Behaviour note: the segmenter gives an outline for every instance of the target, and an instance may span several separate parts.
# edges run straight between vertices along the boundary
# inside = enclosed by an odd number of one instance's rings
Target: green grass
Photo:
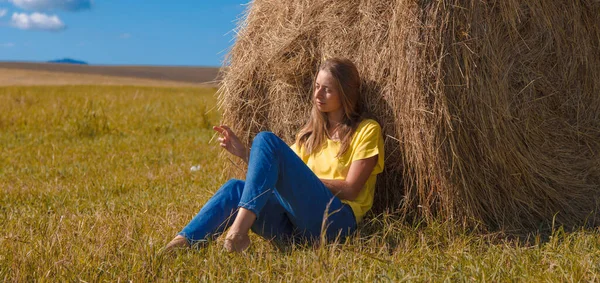
[[[222,169],[224,165],[210,127],[220,121],[220,115],[215,107],[214,89],[98,86],[66,86],[62,87],[0,87],[0,281],[7,281],[155,281],[321,281],[598,281],[600,272],[600,233],[596,230],[583,230],[568,233],[559,228],[542,241],[534,237],[527,242],[502,238],[502,234],[484,235],[463,231],[447,223],[425,226],[409,226],[386,214],[372,219],[363,225],[358,234],[342,243],[316,246],[296,246],[287,251],[279,251],[266,241],[253,237],[252,247],[243,255],[225,254],[217,241],[205,249],[184,251],[171,256],[159,255],[158,251],[184,226],[228,176]],[[192,165],[201,165],[201,171],[189,172]]]

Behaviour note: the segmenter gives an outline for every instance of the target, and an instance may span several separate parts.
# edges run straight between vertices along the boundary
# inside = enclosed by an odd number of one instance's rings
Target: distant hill
[[[83,61],[71,59],[69,58],[63,58],[65,59],[61,59],[48,61],[48,63],[52,63],[69,64],[86,65],[88,65],[88,63]]]

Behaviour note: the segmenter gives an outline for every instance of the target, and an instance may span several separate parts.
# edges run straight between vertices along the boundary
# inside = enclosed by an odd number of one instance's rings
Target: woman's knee
[[[261,146],[265,145],[276,146],[278,145],[280,140],[281,140],[278,136],[271,132],[265,131],[263,131],[258,133],[255,137],[253,141],[253,147],[256,146]]]
[[[254,141],[261,140],[272,140],[278,138],[274,133],[267,131],[261,131],[255,136]]]

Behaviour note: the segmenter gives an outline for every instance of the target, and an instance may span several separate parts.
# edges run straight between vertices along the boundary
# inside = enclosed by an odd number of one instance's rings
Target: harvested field
[[[176,83],[191,84],[217,85],[218,81],[219,68],[215,67],[190,67],[146,66],[100,66],[40,63],[0,62],[0,70],[2,73],[0,77],[0,83],[4,85],[11,84],[10,79],[16,79],[23,80],[24,71],[44,72],[42,73],[35,73],[40,75],[42,80],[55,78],[59,80],[67,80],[73,82],[80,78],[86,81],[98,79],[100,84],[110,84],[117,83],[124,78],[140,80],[137,84],[147,82],[153,85],[150,81],[166,81],[168,86]],[[84,78],[83,75],[101,76],[105,78],[97,77],[90,77]],[[15,74],[11,74],[11,70],[14,70]],[[36,82],[29,82],[35,84],[41,84]],[[51,75],[51,73],[56,73],[56,75]],[[36,81],[36,79],[30,81]]]
[[[186,87],[205,87],[216,86],[211,83],[190,83],[174,81],[158,80],[123,77],[96,75],[59,72],[26,70],[16,69],[0,69],[0,86],[24,86],[45,85],[49,86],[54,85],[128,85],[151,86],[158,86],[173,87],[177,86]]]

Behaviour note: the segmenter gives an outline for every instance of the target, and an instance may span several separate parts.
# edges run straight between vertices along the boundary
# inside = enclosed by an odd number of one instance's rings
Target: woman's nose
[[[316,87],[315,92],[314,94],[315,98],[319,98],[322,97],[322,88],[317,88]]]

